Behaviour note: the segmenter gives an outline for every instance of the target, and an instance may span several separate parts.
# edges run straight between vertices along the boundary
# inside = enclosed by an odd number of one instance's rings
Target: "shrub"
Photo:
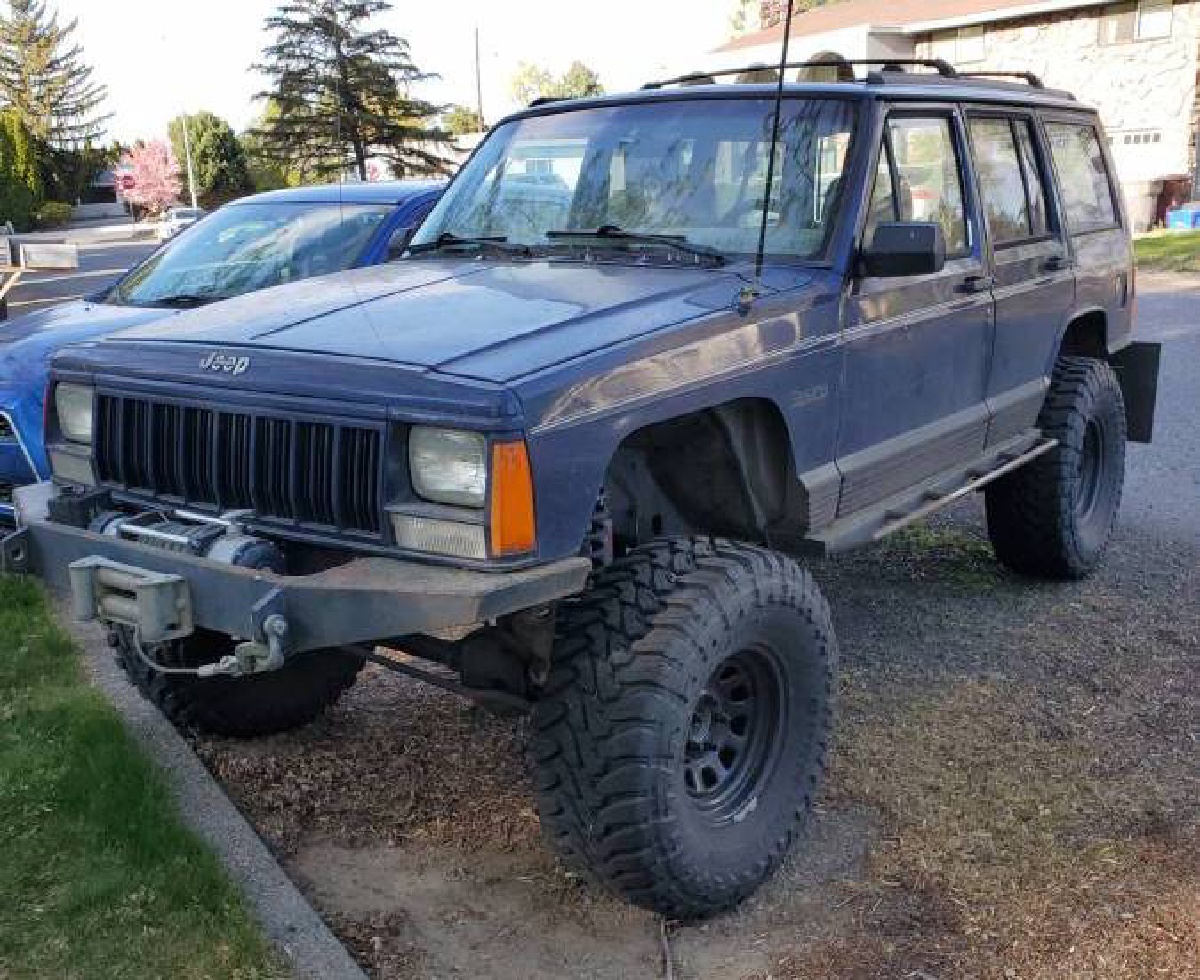
[[[38,208],[35,215],[35,221],[38,228],[57,228],[66,225],[71,218],[73,210],[71,205],[63,202],[55,201],[47,201]]]

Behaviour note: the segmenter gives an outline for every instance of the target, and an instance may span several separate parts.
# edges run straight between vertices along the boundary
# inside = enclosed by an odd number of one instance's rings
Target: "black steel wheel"
[[[544,832],[570,866],[585,870],[632,902],[676,919],[697,919],[734,906],[773,872],[803,827],[824,771],[832,727],[836,645],[826,604],[810,575],[789,558],[760,548],[705,539],[670,539],[647,545],[595,574],[587,594],[560,607],[559,632],[547,685],[535,709],[531,753]]]
[[[764,780],[773,770],[783,746],[781,735],[787,694],[781,667],[773,651],[763,646],[736,652],[717,666],[693,710],[683,762],[684,779],[692,804],[715,825],[735,818],[761,792]]]
[[[1109,364],[1090,358],[1066,357],[1059,360],[1038,422],[1044,433],[1058,440],[1055,448],[989,486],[985,493],[989,537],[999,559],[1017,572],[1050,578],[1079,579],[1093,571],[1100,561],[1114,527],[1122,495],[1125,468],[1126,420],[1121,388]]]

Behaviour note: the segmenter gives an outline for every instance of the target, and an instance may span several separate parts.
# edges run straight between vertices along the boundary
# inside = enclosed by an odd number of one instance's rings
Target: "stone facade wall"
[[[782,22],[786,14],[787,0],[761,0],[760,7],[760,17],[761,27],[765,29],[776,26]],[[804,5],[798,2],[797,9],[803,9]]]
[[[983,60],[964,65],[957,57],[956,31],[948,31],[916,38],[917,57],[944,57],[962,69],[1031,70],[1050,86],[1071,90],[1083,103],[1098,108],[1111,141],[1114,160],[1132,210],[1135,196],[1152,192],[1144,186],[1195,172],[1195,110],[1197,89],[1197,50],[1200,37],[1200,1],[1175,3],[1170,38],[1105,45],[1098,43],[1101,8],[1066,12],[988,26],[985,31]]]

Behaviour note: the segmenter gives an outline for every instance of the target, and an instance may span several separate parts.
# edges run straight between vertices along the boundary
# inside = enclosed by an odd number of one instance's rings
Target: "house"
[[[789,61],[826,61],[836,59],[941,58],[963,70],[1033,71],[1049,86],[1066,89],[1100,110],[1135,231],[1160,222],[1168,205],[1197,195],[1198,50],[1200,46],[1200,0],[1134,0],[1118,3],[1076,0],[847,0],[798,12],[791,25]],[[759,28],[732,39],[710,55],[704,67],[710,70],[779,61],[786,0],[763,0]]]

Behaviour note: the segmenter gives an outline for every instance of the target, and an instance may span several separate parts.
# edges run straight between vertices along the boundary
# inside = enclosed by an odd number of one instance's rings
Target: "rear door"
[[[972,110],[967,116],[974,167],[993,265],[995,309],[995,332],[987,391],[993,417],[988,436],[989,445],[996,445],[1032,427],[1043,403],[1053,351],[1064,322],[1074,303],[1075,279],[1064,230],[1052,209],[1052,200],[1047,191],[1049,166],[1031,113]]]
[[[992,326],[992,299],[983,262],[975,191],[966,168],[965,136],[960,115],[951,106],[926,108],[892,107],[882,125],[875,176],[860,241],[869,242],[877,224],[890,221],[931,221],[941,224],[947,247],[946,267],[936,274],[905,277],[856,277],[851,283],[844,317],[844,383],[837,459],[844,479],[839,514],[847,515],[955,465],[975,458],[983,451],[989,417],[985,393]]]
[[[1104,313],[1110,348],[1125,343],[1132,329],[1132,247],[1120,199],[1112,179],[1113,170],[1104,139],[1094,116],[1086,114],[1044,112],[1043,125],[1076,268],[1076,312],[1086,313],[1094,311]]]

